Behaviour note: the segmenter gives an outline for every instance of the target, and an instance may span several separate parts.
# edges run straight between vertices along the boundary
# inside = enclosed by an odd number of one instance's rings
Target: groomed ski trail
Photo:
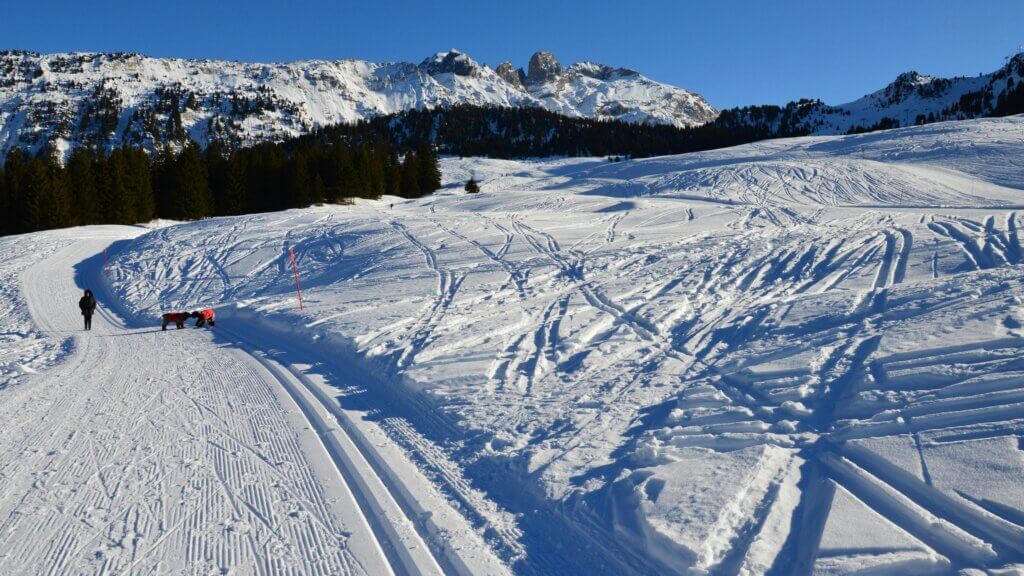
[[[139,234],[139,229],[126,228],[118,236],[84,238],[25,271],[21,284],[34,321],[43,332],[73,337],[73,352],[64,363],[12,390],[0,407],[0,417],[9,424],[0,431],[0,449],[9,456],[0,465],[0,574],[177,573],[439,574],[442,568],[388,492],[378,492],[357,469],[361,456],[328,413],[284,367],[235,346],[218,345],[209,331],[192,329],[128,328],[107,308],[112,304],[99,285],[98,255],[113,241]],[[82,332],[76,300],[88,282],[101,301],[90,333]]]

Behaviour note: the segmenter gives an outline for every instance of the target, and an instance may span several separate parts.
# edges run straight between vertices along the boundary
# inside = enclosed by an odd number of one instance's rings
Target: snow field
[[[780,140],[706,153],[609,164],[590,159],[520,162],[472,159],[444,160],[449,191],[414,202],[375,202],[204,221],[156,230],[131,242],[113,261],[112,289],[133,314],[153,316],[162,308],[213,305],[224,311],[225,327],[317,353],[307,363],[325,379],[317,389],[385,431],[513,569],[522,572],[808,573],[1004,571],[1024,560],[1020,349],[1022,320],[1019,173],[1021,117],[934,125],[861,136]],[[292,246],[298,256],[307,310],[297,311],[287,254]],[[482,182],[484,194],[469,197],[456,190],[468,173]],[[347,368],[359,377],[337,378]]]
[[[218,342],[210,330],[161,331],[155,322],[126,327],[100,278],[104,247],[145,232],[138,227],[70,228],[62,236],[37,235],[40,259],[21,273],[21,289],[33,323],[49,337],[60,335],[74,343],[61,363],[6,390],[0,400],[0,415],[7,424],[0,433],[0,449],[6,455],[0,466],[0,551],[2,573],[136,573],[140,572],[362,574],[506,573],[506,569],[480,541],[464,537],[468,529],[446,519],[455,514],[424,501],[419,519],[408,517],[337,425],[325,404],[311,398],[300,371],[258,351]],[[101,306],[91,333],[81,333],[76,300],[83,285],[95,288]],[[425,522],[436,512],[449,554],[440,560],[422,539],[412,521]]]

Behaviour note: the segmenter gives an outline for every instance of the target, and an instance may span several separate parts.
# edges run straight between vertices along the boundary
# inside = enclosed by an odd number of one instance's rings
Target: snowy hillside
[[[325,380],[324,392],[379,425],[514,570],[525,573],[916,574],[1024,568],[1024,370],[1024,299],[1021,245],[1023,117],[933,124],[869,135],[778,140],[704,153],[615,163],[584,159],[525,162],[466,158],[443,161],[448,190],[416,201],[377,201],[189,223],[147,233],[120,247],[109,268],[113,294],[139,322],[167,309],[216,305],[225,346],[238,339],[259,342]],[[294,247],[306,301],[299,311],[287,249]],[[471,175],[482,183],[483,194],[466,196],[459,187]]]
[[[222,61],[151,58],[134,54],[71,53],[46,55],[16,51],[0,52],[0,155],[15,146],[37,150],[49,143],[63,151],[85,144],[104,146],[137,145],[152,149],[154,144],[192,139],[204,144],[212,139],[244,144],[295,137],[318,127],[419,108],[461,104],[541,107],[569,116],[691,126],[713,119],[717,113],[699,95],[651,80],[634,71],[585,62],[564,68],[550,53],[535,53],[527,72],[504,63],[495,70],[454,50],[434,55],[420,63],[379,63],[351,60],[258,64]]]
[[[816,100],[806,100],[789,104],[785,109],[788,126],[780,126],[777,118],[771,127],[777,134],[784,127],[793,133],[828,134],[845,134],[851,132],[910,126],[939,121],[971,119],[992,115],[1003,115],[1021,112],[1016,108],[1024,98],[1024,53],[1020,53],[1007,61],[1005,65],[992,73],[968,77],[945,78],[923,75],[914,71],[903,73],[887,86],[852,102],[836,105],[828,105]],[[739,117],[750,123],[759,123],[765,121],[747,109],[738,109]],[[1017,105],[1007,105],[1012,99]]]

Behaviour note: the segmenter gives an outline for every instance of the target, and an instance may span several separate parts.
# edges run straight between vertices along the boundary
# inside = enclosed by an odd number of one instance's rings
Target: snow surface
[[[508,573],[474,530],[411,464],[402,462],[395,447],[376,426],[350,423],[351,417],[319,396],[317,379],[284,360],[273,359],[259,343],[228,344],[209,330],[161,331],[156,322],[129,324],[116,315],[120,305],[106,293],[102,269],[105,248],[146,232],[145,228],[103,226],[39,233],[4,240],[9,256],[3,265],[5,321],[14,330],[5,345],[38,367],[52,365],[32,378],[5,378],[0,402],[0,574],[172,573],[205,574],[295,573],[318,574],[376,574]],[[82,332],[76,301],[83,287],[95,288],[100,304],[91,332]],[[385,453],[396,467],[381,468]]]
[[[1024,558],[1022,461],[1024,306],[1019,238],[1024,117],[939,124],[859,136],[778,140],[698,154],[614,163],[593,159],[527,161],[444,159],[446,191],[418,201],[380,201],[206,221],[164,228],[133,240],[113,261],[113,291],[135,314],[152,315],[164,307],[216,305],[225,321],[316,352],[322,371],[358,370],[361,387],[333,391],[343,406],[367,407],[423,470],[443,470],[432,479],[478,528],[487,526],[490,545],[519,571],[746,573],[947,573],[965,568],[1008,569]],[[298,309],[287,248],[296,249],[306,308]],[[466,196],[459,187],[471,175],[482,183],[483,194]],[[589,555],[564,553],[577,542],[596,543]]]
[[[5,356],[42,370],[0,388],[0,415],[11,424],[0,430],[0,571],[103,572],[193,570],[344,572],[798,574],[1012,574],[1024,567],[1024,275],[1020,242],[1024,116],[938,124],[865,135],[777,140],[706,153],[611,163],[593,158],[520,161],[444,158],[445,190],[415,202],[392,199],[143,228],[83,228],[6,239],[3,296],[12,333]],[[156,331],[159,312],[208,306],[219,310],[216,330]],[[100,287],[102,315],[93,334],[76,333],[75,292],[90,281]],[[305,301],[298,307],[288,248],[295,249]],[[112,241],[108,281],[101,280],[102,249]],[[467,196],[460,187],[472,175],[484,192]]]

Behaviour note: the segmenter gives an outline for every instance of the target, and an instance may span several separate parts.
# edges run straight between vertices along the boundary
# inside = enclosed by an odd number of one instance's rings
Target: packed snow
[[[211,330],[162,331],[156,322],[123,321],[118,302],[105,293],[104,250],[145,232],[143,227],[98,226],[40,233],[3,240],[11,254],[4,263],[6,320],[5,349],[35,367],[26,378],[4,374],[0,401],[0,553],[0,574],[254,573],[377,574],[507,573],[506,568],[469,524],[400,453],[375,426],[354,422],[337,407],[317,398],[316,378],[250,343],[226,345]],[[85,287],[95,288],[101,304],[91,332],[83,332],[76,300]],[[389,468],[400,480],[387,479],[380,464],[388,453]]]
[[[0,562],[59,562],[77,572],[123,569],[131,563],[102,564],[99,553],[162,567],[193,558],[227,570],[276,569],[267,541],[289,551],[296,571],[356,571],[365,562],[413,573],[427,566],[454,572],[761,574],[1019,573],[1024,567],[1024,296],[1020,238],[1024,117],[936,124],[864,135],[777,140],[697,154],[615,162],[594,158],[519,161],[444,158],[445,190],[411,202],[393,198],[136,230],[114,245],[100,304],[122,311],[96,334],[75,337],[71,358],[0,392],[5,415],[38,401],[55,405],[45,426],[21,417],[41,441],[15,443],[28,432],[3,432],[6,480],[0,506],[8,540],[19,525],[37,548],[0,546]],[[101,241],[50,247],[21,282],[30,301],[70,299],[75,287],[51,280],[79,260],[78,277],[100,278]],[[154,332],[160,311],[215,306],[219,325],[214,331]],[[295,489],[317,519],[301,537],[277,491]],[[397,548],[386,526],[402,526],[405,517],[419,545]],[[28,302],[36,328],[22,315],[23,331],[45,330],[47,313]],[[395,500],[391,509],[369,499],[365,478]],[[116,434],[114,443],[68,440],[82,434]],[[304,301],[300,309],[289,251],[294,248]],[[465,194],[460,187],[471,176],[481,183],[482,194]],[[346,548],[326,535],[340,533],[362,544]],[[290,462],[285,476],[272,471],[284,457]],[[350,499],[331,506],[331,489]],[[346,468],[353,454],[366,466]]]
[[[389,399],[382,421],[407,419],[422,438],[408,444],[414,454],[427,441],[462,473],[448,493],[460,493],[462,479],[509,512],[531,509],[609,546],[607,570],[759,572],[951,569],[1000,566],[1020,560],[1024,540],[1019,353],[1024,320],[1018,232],[1024,119],[1012,118],[942,124],[860,136],[779,140],[699,154],[612,163],[589,158],[530,162],[472,159],[445,159],[447,191],[417,202],[383,201],[208,221],[165,229],[136,239],[115,260],[114,290],[137,314],[152,314],[163,306],[218,305],[237,321],[319,348],[335,362],[360,366],[371,394]],[[523,521],[517,543],[501,543],[525,567],[534,548],[542,559],[549,532]],[[287,248],[296,249],[306,308],[298,311]],[[471,197],[458,189],[469,175],[481,182],[484,193]]]

